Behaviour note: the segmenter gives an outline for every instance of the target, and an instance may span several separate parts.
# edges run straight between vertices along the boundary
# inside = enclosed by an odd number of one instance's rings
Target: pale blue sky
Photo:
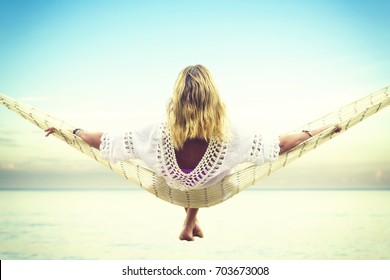
[[[390,84],[390,1],[101,1],[0,1],[0,92],[22,100],[81,127],[100,130],[125,128],[161,120],[177,74],[185,65],[202,63],[212,71],[234,122],[244,126],[282,133]],[[33,186],[124,186],[127,182],[54,140],[43,138],[41,132],[3,107],[0,111],[0,165],[1,187]],[[293,186],[309,185],[328,186],[389,186],[389,110],[385,110],[302,160],[266,181],[270,185]]]

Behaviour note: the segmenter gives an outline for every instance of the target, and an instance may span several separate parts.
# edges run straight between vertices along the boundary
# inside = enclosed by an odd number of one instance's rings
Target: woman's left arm
[[[329,125],[331,126],[327,126],[309,131],[305,131],[305,130],[300,133],[283,135],[279,137],[280,142],[279,147],[280,145],[280,153],[278,154],[282,154],[292,149],[301,143],[314,136],[320,133],[329,128],[333,127],[333,133],[338,133],[341,131],[341,127],[338,125]]]
[[[93,147],[97,149],[99,149],[101,142],[101,138],[103,134],[102,132],[92,132],[79,129],[77,129],[73,131],[74,134],[79,137],[83,140],[88,144]],[[55,132],[57,130],[56,129],[52,127],[45,130],[46,133],[47,131],[46,137]]]

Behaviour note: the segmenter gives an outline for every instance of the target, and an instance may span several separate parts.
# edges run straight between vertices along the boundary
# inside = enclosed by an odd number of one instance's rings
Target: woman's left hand
[[[338,124],[334,126],[333,133],[340,133],[342,129],[342,127]]]
[[[51,134],[56,132],[57,130],[53,127],[51,127],[47,129],[44,131],[48,133],[45,135],[47,137]]]

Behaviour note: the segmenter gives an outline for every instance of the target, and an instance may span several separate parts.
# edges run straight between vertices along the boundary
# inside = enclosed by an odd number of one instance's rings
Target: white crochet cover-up
[[[250,134],[239,132],[235,129],[232,130],[232,136],[230,140],[220,143],[214,140],[210,141],[205,153],[200,161],[191,173],[187,173],[181,170],[176,160],[175,150],[171,136],[166,124],[158,124],[145,127],[141,129],[117,133],[105,133],[102,135],[100,148],[101,156],[114,164],[118,161],[125,161],[135,159],[141,159],[152,170],[158,175],[163,177],[168,185],[172,188],[183,190],[187,190],[193,188],[205,188],[220,180],[231,172],[231,170],[239,164],[246,162],[260,165],[278,158],[280,149],[278,137],[269,137],[259,134]]]

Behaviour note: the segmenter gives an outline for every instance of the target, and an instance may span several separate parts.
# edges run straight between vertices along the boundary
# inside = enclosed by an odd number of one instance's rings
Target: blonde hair
[[[225,106],[221,100],[216,86],[210,72],[203,65],[187,66],[180,72],[175,84],[172,97],[169,101],[167,111],[168,126],[173,140],[174,148],[181,149],[187,139],[203,139],[207,141],[213,139],[221,142],[228,137],[229,126]]]

